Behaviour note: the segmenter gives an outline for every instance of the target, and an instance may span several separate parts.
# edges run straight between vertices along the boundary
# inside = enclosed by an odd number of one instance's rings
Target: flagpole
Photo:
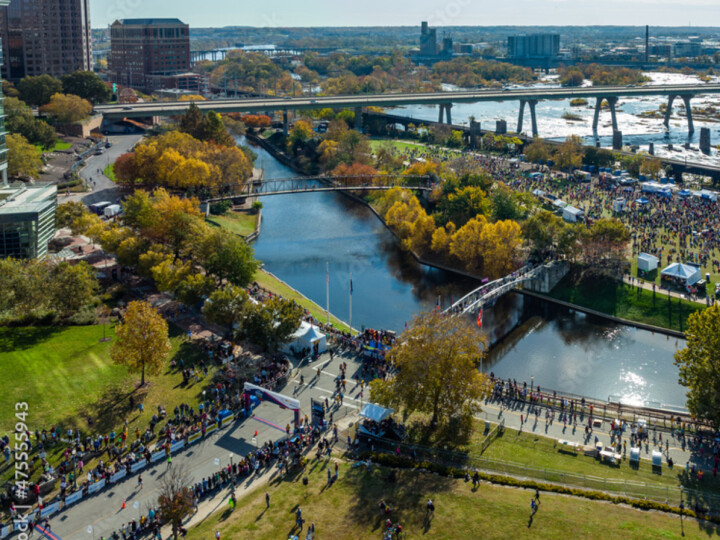
[[[352,284],[352,273],[350,273],[350,281],[349,302],[349,324],[351,333],[352,335],[352,291],[353,293]]]
[[[329,262],[326,262],[326,311],[327,323],[329,324],[330,321],[329,316]]]

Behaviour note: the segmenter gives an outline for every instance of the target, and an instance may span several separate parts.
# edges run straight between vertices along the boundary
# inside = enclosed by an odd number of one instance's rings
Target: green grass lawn
[[[115,183],[117,182],[114,171],[114,164],[109,164],[104,168],[103,172],[109,179]]]
[[[241,211],[231,211],[222,216],[216,215],[210,215],[207,219],[210,223],[220,227],[225,228],[231,232],[243,236],[247,236],[251,234],[255,231],[259,214],[257,214]]]
[[[282,281],[276,278],[272,275],[260,269],[255,275],[254,279],[259,285],[268,290],[285,298],[294,300],[299,304],[310,311],[313,316],[320,321],[327,322],[326,311],[315,303],[297,292]],[[349,327],[339,319],[331,314],[330,321],[334,327],[342,331],[349,331]]]
[[[132,429],[147,424],[154,408],[161,404],[170,409],[182,402],[196,403],[201,391],[198,385],[182,386],[182,373],[168,368],[159,376],[147,377],[148,383],[144,389],[137,389],[139,374],[129,374],[125,367],[114,365],[109,355],[112,342],[100,342],[104,332],[102,325],[50,328],[0,328],[0,362],[6,382],[0,395],[0,434],[10,430],[14,424],[14,403],[24,401],[29,405],[28,425],[32,430],[46,428],[58,424],[99,433],[119,427],[127,417]],[[203,354],[176,326],[171,326],[172,357],[178,360],[182,358],[186,366],[203,359]],[[144,402],[145,412],[142,416],[129,409],[128,401],[130,394],[134,394],[136,403]],[[108,325],[106,334],[114,338],[114,329]]]
[[[615,280],[596,278],[585,279],[576,284],[571,274],[569,274],[550,292],[549,296],[625,319],[681,331],[687,328],[687,318],[690,313],[704,309],[706,305],[673,298],[668,302],[669,296],[624,284]]]
[[[431,148],[424,144],[420,143],[389,139],[374,139],[369,142],[374,153],[381,147],[390,144],[395,150],[401,154],[410,154],[411,152],[420,153],[430,153],[439,157],[448,158],[458,157],[461,153],[459,150],[435,147]]]
[[[73,143],[61,141],[57,141],[53,148],[46,150],[36,145],[36,147],[40,153],[47,152],[62,151],[70,149]]]
[[[208,362],[209,378],[184,385],[180,366],[170,368],[170,362],[159,376],[146,376],[146,386],[138,388],[140,374],[130,374],[125,367],[114,365],[108,355],[112,342],[100,342],[104,332],[101,325],[94,326],[46,328],[0,328],[0,362],[5,381],[0,397],[0,435],[9,432],[15,424],[14,403],[28,402],[27,426],[31,431],[47,429],[59,424],[64,428],[80,429],[85,433],[108,433],[114,430],[119,432],[127,419],[133,441],[135,429],[145,430],[158,405],[162,405],[169,412],[182,402],[196,405],[217,368]],[[205,353],[177,327],[170,324],[170,336],[172,348],[170,358],[186,367],[206,361]],[[59,446],[49,451],[49,462],[56,464],[64,447]],[[141,415],[136,407],[131,409],[129,399],[132,394],[136,403],[144,403],[144,411]],[[8,478],[12,471],[0,466],[0,482]],[[108,325],[107,335],[114,338],[114,329]]]
[[[212,539],[218,529],[223,539],[264,540],[284,539],[295,533],[303,540],[308,526],[314,522],[317,537],[341,540],[381,539],[386,517],[379,510],[378,503],[382,499],[392,507],[391,520],[402,524],[407,538],[426,538],[436,540],[479,539],[562,539],[566,538],[599,539],[613,538],[634,539],[680,539],[683,532],[685,538],[706,538],[717,534],[717,528],[707,523],[684,519],[681,527],[680,517],[654,512],[645,512],[622,506],[542,492],[538,512],[530,519],[530,500],[535,493],[531,491],[484,484],[474,491],[471,483],[415,471],[398,470],[396,483],[386,481],[390,469],[374,466],[370,473],[363,467],[353,468],[342,463],[338,480],[327,488],[326,462],[308,464],[308,487],[303,486],[300,474],[284,479],[275,478],[268,487],[263,486],[239,499],[234,512],[224,503],[217,512],[189,531],[187,538],[191,540]],[[425,503],[429,497],[435,503],[435,516],[425,524]],[[295,510],[299,506],[306,521],[302,533],[295,526]],[[266,510],[265,491],[271,495],[271,506]]]

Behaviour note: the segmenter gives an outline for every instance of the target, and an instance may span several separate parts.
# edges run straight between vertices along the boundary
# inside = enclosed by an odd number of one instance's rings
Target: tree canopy
[[[21,100],[30,105],[35,106],[42,106],[48,104],[51,100],[52,96],[63,91],[63,87],[61,81],[47,74],[25,77],[18,83],[17,88]]]
[[[88,101],[94,104],[103,103],[111,100],[112,95],[112,91],[108,86],[98,75],[91,71],[78,71],[64,76],[61,79],[64,94],[72,94]]]
[[[675,353],[675,363],[679,369],[679,383],[688,388],[687,397],[687,407],[690,412],[699,419],[708,421],[716,429],[720,428],[720,304],[716,303],[704,310],[693,313],[688,317],[686,335],[686,346]]]
[[[123,321],[117,325],[116,330],[117,338],[111,349],[111,357],[116,364],[125,365],[132,373],[141,372],[141,386],[145,385],[145,374],[158,375],[168,358],[171,350],[171,346],[168,335],[168,324],[150,303],[143,301],[134,301],[129,303]]]
[[[242,331],[247,338],[269,351],[275,351],[283,344],[289,342],[291,336],[300,326],[301,320],[305,310],[293,301],[275,296],[259,304],[249,304]]]
[[[36,147],[30,144],[26,138],[18,134],[10,134],[6,136],[6,142],[8,150],[8,175],[15,177],[26,177],[37,178],[42,170],[43,164],[38,151]]]
[[[437,311],[418,315],[401,335],[389,353],[389,359],[397,369],[396,375],[385,380],[377,379],[371,382],[371,399],[383,405],[401,409],[406,416],[416,411],[431,415],[431,425],[446,424],[453,418],[458,417],[466,421],[480,410],[480,403],[489,390],[488,379],[477,369],[485,353],[483,346],[485,339],[467,318],[447,316]]]

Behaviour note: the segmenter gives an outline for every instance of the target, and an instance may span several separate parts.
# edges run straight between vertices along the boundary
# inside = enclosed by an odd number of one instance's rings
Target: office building
[[[420,56],[437,56],[438,52],[437,37],[437,29],[429,29],[427,21],[423,21],[421,24],[420,51]]]
[[[12,81],[17,81],[23,77],[47,74],[57,77],[80,70],[92,70],[93,61],[89,6],[89,0],[12,0],[4,7],[0,7],[0,36],[3,42],[4,54],[4,65],[2,71],[2,77]]]
[[[34,186],[20,185],[19,187],[7,186],[0,188],[0,258],[10,257],[27,259],[36,258],[41,258],[47,255],[49,242],[53,237],[56,231],[55,218],[57,206],[57,185]]]
[[[2,186],[7,186],[7,180],[8,170],[6,138],[7,133],[5,127],[5,118],[3,104],[3,96],[1,86],[0,88],[0,176],[2,179]],[[3,47],[4,43],[0,39],[0,67],[2,66],[4,58],[3,53]],[[9,0],[0,0],[0,10],[4,9],[9,5]]]
[[[508,56],[515,59],[530,58],[551,58],[559,56],[560,42],[559,34],[549,33],[544,34],[538,34],[511,36],[508,37]]]
[[[677,58],[688,57],[695,57],[700,55],[702,50],[702,43],[697,41],[689,41],[679,41],[674,44],[673,49],[674,56]]]
[[[121,85],[128,86],[150,92],[154,90],[173,86],[173,76],[184,74],[191,70],[189,26],[176,19],[125,19],[115,21],[111,26],[111,48],[108,70],[113,81]]]

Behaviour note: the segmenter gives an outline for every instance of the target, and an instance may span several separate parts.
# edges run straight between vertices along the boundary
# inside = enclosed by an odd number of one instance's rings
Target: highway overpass
[[[607,100],[610,109],[614,131],[618,131],[615,108],[618,99],[623,97],[668,96],[668,109],[664,124],[668,125],[674,99],[679,97],[684,101],[687,111],[691,111],[690,100],[698,94],[720,94],[720,84],[699,84],[695,85],[668,85],[558,88],[486,89],[474,91],[435,92],[427,93],[395,93],[313,97],[229,99],[196,102],[197,107],[205,111],[211,110],[221,113],[256,113],[268,111],[283,111],[287,130],[287,111],[327,108],[344,108],[362,112],[362,108],[371,106],[394,107],[405,105],[439,105],[439,122],[451,123],[451,108],[454,103],[479,103],[491,101],[519,101],[518,132],[522,131],[523,115],[526,104],[530,108],[533,136],[538,135],[535,111],[535,106],[539,100],[554,100],[578,98],[596,99],[596,108],[593,127],[596,131],[602,103]],[[96,106],[95,111],[103,114],[107,120],[115,120],[180,115],[189,107],[190,102],[155,102]],[[692,113],[687,114],[689,133],[694,132]],[[361,126],[361,114],[356,114],[357,127]]]

